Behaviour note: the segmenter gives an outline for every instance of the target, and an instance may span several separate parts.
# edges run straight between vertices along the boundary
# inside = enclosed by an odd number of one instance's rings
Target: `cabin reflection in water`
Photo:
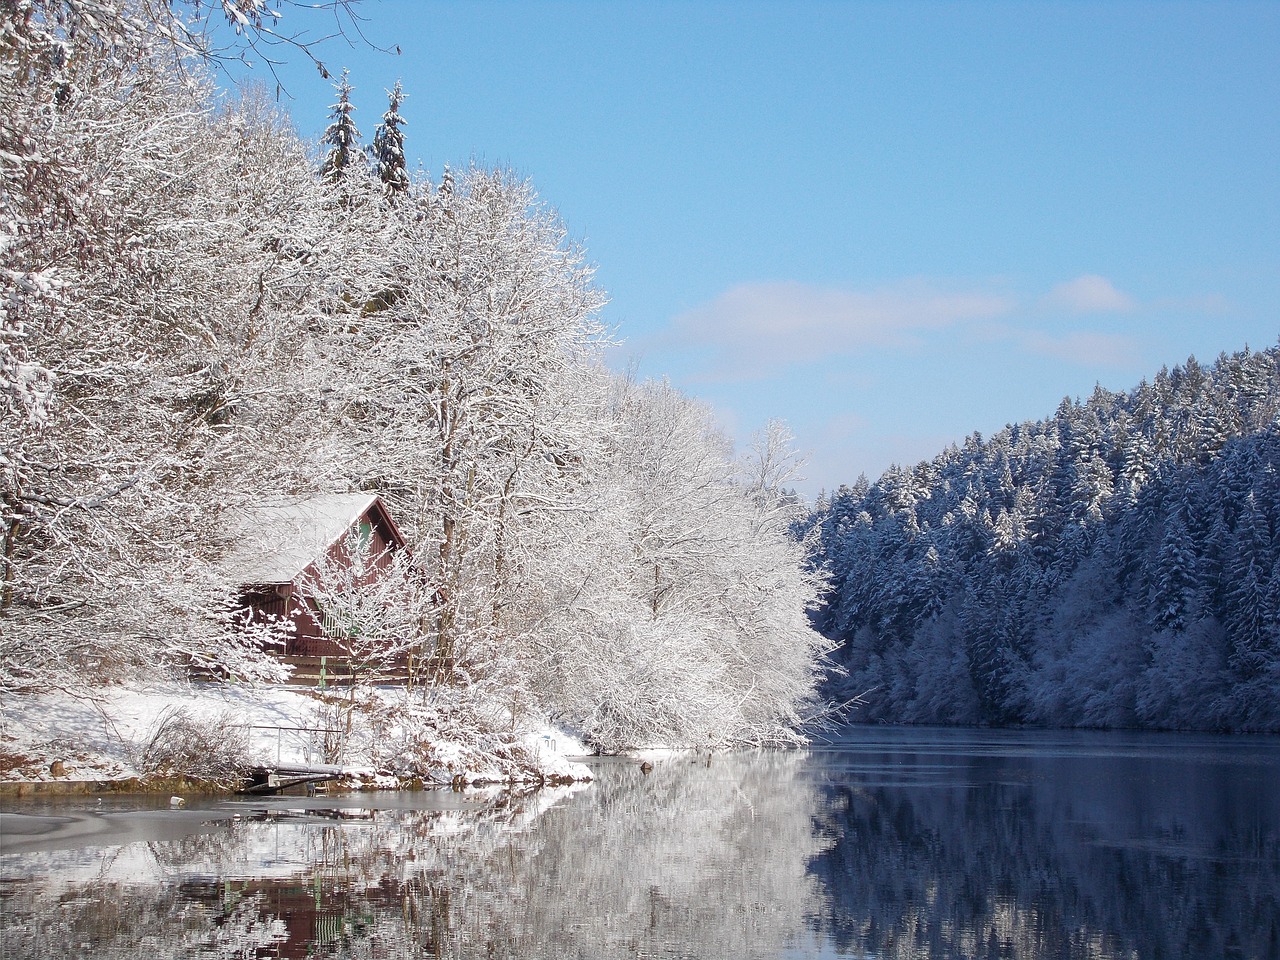
[[[208,909],[210,923],[235,932],[239,948],[253,947],[255,960],[296,960],[345,954],[354,944],[378,939],[386,917],[400,915],[414,932],[412,949],[426,956],[439,956],[443,944],[436,938],[449,922],[449,893],[413,883],[414,889],[405,889],[385,878],[373,887],[337,882],[331,876],[319,871],[309,876],[284,879],[242,880],[194,880],[181,884],[181,896]]]

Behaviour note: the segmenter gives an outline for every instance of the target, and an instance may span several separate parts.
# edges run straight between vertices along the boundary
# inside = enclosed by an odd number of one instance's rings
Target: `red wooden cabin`
[[[240,603],[256,617],[280,617],[291,622],[284,653],[290,657],[341,657],[347,654],[341,631],[326,629],[325,618],[314,598],[308,596],[304,585],[315,578],[319,564],[349,565],[348,546],[354,537],[375,559],[364,580],[374,578],[391,564],[394,553],[405,548],[405,540],[378,495],[365,493],[320,495],[279,500],[257,506],[243,515],[240,537],[229,558],[229,570],[242,587]]]

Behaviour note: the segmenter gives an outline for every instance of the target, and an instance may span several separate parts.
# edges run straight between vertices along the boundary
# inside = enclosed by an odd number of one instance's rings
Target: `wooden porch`
[[[289,655],[276,658],[293,669],[286,685],[319,688],[346,687],[358,684],[378,686],[407,686],[450,682],[454,674],[454,662],[452,658],[436,657],[398,659],[391,661],[363,661],[344,656],[298,656]],[[201,664],[190,663],[187,669],[191,679],[213,682],[225,682],[231,679],[226,673]]]

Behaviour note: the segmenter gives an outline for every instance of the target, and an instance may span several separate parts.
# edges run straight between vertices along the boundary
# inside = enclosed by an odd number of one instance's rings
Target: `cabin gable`
[[[405,540],[380,498],[370,494],[349,494],[297,499],[265,504],[247,514],[231,562],[241,586],[238,606],[254,621],[286,621],[285,655],[291,657],[342,657],[350,654],[345,633],[327,617],[314,597],[308,596],[306,585],[314,581],[321,565],[342,568],[351,563],[349,544],[353,534],[375,559],[359,582],[367,585],[392,566],[396,552],[405,549]]]

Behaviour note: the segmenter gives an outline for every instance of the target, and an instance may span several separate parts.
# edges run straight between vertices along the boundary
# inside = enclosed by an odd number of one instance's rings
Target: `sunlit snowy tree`
[[[392,90],[388,91],[388,108],[376,129],[370,151],[376,175],[381,182],[388,199],[396,200],[410,188],[410,179],[406,168],[405,139],[402,130],[406,123],[399,111],[405,96],[398,80]]]
[[[330,122],[322,137],[322,144],[327,150],[321,165],[321,175],[328,179],[336,180],[361,166],[364,158],[359,145],[361,134],[355,124],[353,115],[355,108],[351,100],[353,89],[348,78],[350,72],[344,69],[334,86],[337,99],[330,107]]]

